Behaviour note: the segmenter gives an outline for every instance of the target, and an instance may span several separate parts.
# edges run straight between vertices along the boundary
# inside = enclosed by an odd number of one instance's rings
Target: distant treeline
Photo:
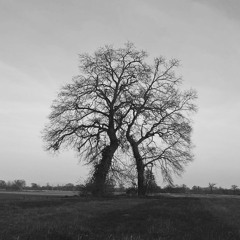
[[[0,180],[0,190],[18,191],[27,190],[51,190],[70,191],[77,191],[80,187],[80,185],[75,185],[71,183],[70,183],[63,185],[57,185],[55,186],[51,185],[48,183],[45,185],[40,185],[36,183],[31,183],[31,186],[27,186],[26,181],[21,179],[17,179],[19,180],[8,181]]]
[[[233,185],[229,188],[216,187],[217,184],[211,183],[206,187],[194,186],[190,188],[184,184],[179,186],[180,185],[168,185],[162,188],[157,185],[155,181],[149,181],[146,186],[147,188],[146,192],[149,194],[154,193],[183,193],[188,194],[186,193],[203,194],[224,194],[229,195],[233,194],[240,195],[240,190],[237,185]],[[74,185],[73,183],[68,183],[64,185],[57,185],[53,186],[48,183],[42,186],[36,183],[31,183],[31,186],[27,186],[25,180],[20,179],[12,181],[8,181],[0,180],[0,190],[16,191],[31,190],[39,191],[43,190],[74,191],[78,191],[87,194],[91,192],[91,187],[92,187],[90,182],[83,184],[78,184]],[[117,184],[113,181],[108,181],[105,187],[107,193],[115,192],[124,193],[131,195],[137,194],[137,189],[136,185],[129,187],[125,187],[124,184]]]
[[[171,193],[194,194],[211,194],[236,195],[240,195],[240,190],[237,185],[233,185],[229,188],[216,187],[211,185],[211,184],[207,187],[194,186],[191,188],[187,187],[184,183],[183,185],[168,185],[162,188],[159,186],[154,186],[156,187],[150,189],[147,191],[149,194],[154,193]],[[134,194],[134,188],[130,188],[126,189],[126,191],[127,193]]]
[[[216,187],[215,184],[213,184],[209,183],[209,186],[206,187],[194,186],[191,188],[188,187],[184,184],[180,186],[176,185],[177,186],[166,186],[165,188],[161,189],[161,192],[170,193],[185,193],[204,194],[225,194],[227,195],[236,194],[240,195],[240,190],[237,185],[233,185],[229,188]]]

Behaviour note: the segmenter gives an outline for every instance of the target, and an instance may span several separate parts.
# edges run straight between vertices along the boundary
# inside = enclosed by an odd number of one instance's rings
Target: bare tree
[[[216,185],[216,183],[209,183],[210,194],[211,193],[213,193],[213,190]]]
[[[18,179],[20,180],[15,180],[12,182],[8,182],[8,188],[10,188],[12,190],[22,191],[26,186],[26,181],[24,180],[22,180]]]
[[[137,51],[132,43],[127,43],[124,48],[120,48],[116,49],[111,46],[106,46],[101,48],[92,55],[86,54],[80,55],[80,68],[81,74],[73,78],[73,82],[63,87],[58,95],[57,99],[53,102],[52,109],[49,119],[49,123],[45,128],[43,132],[43,137],[46,144],[46,149],[56,152],[61,148],[70,147],[79,153],[80,157],[85,160],[88,164],[93,164],[94,168],[93,175],[93,181],[95,184],[94,194],[99,195],[103,193],[104,189],[104,185],[111,166],[113,157],[119,146],[123,149],[126,148],[125,144],[123,128],[123,121],[127,116],[131,109],[130,101],[132,92],[136,83],[141,79],[145,70],[145,65],[142,60],[146,57],[145,51]]]
[[[238,186],[236,185],[232,185],[231,188],[232,189],[234,194],[235,194],[238,189]]]
[[[0,180],[0,189],[5,189],[7,184],[6,183],[4,180]]]
[[[36,183],[31,183],[31,187],[33,190],[37,190],[40,189],[40,185],[39,185]]]
[[[172,173],[181,174],[184,169],[184,165],[191,161],[193,157],[191,153],[191,133],[192,129],[189,114],[195,111],[196,107],[193,102],[196,98],[196,91],[190,90],[181,92],[179,89],[181,82],[181,78],[176,77],[174,70],[180,63],[175,59],[167,61],[163,58],[156,58],[153,65],[145,65],[144,77],[140,79],[132,97],[132,102],[130,114],[124,119],[127,125],[126,132],[126,137],[131,146],[135,160],[138,174],[138,195],[145,195],[144,176],[144,171],[149,164],[153,164],[156,167],[160,167],[164,179],[172,184]]]
[[[144,173],[145,183],[146,190],[145,188],[146,193],[153,193],[157,191],[158,189],[159,191],[159,187],[156,182],[154,174],[152,171],[152,167],[148,168],[147,168]]]

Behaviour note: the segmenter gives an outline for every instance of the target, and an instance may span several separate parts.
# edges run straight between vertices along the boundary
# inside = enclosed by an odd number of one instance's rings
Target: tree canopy
[[[122,128],[123,120],[128,114],[130,110],[129,97],[128,91],[138,82],[144,69],[144,65],[143,61],[146,56],[145,51],[137,51],[132,43],[127,43],[124,48],[115,49],[111,46],[106,46],[96,51],[93,55],[85,54],[80,55],[80,67],[81,74],[73,78],[73,82],[63,87],[59,93],[57,99],[53,102],[52,111],[49,117],[50,122],[46,126],[43,133],[43,137],[46,143],[46,150],[58,151],[62,147],[71,147],[78,152],[83,159],[89,163],[94,164],[95,168],[93,177],[96,184],[96,192],[101,192],[109,170],[113,156],[118,147],[125,144],[123,139]]]
[[[93,165],[92,179],[95,187],[94,194],[98,195],[103,193],[106,180],[118,149],[123,152],[133,154],[138,174],[138,186],[140,195],[144,194],[144,171],[148,164],[160,167],[164,178],[171,182],[171,172],[181,173],[186,163],[192,160],[191,147],[191,124],[188,114],[195,111],[196,107],[193,103],[196,97],[196,92],[192,90],[182,92],[178,89],[182,80],[175,76],[174,70],[180,63],[175,59],[168,61],[161,57],[155,59],[153,64],[148,64],[146,60],[148,55],[145,51],[138,51],[132,43],[126,43],[123,48],[115,48],[111,46],[106,46],[97,50],[94,54],[80,54],[80,75],[74,77],[72,83],[66,84],[60,91],[52,106],[49,122],[44,128],[43,135],[47,150],[57,151],[61,148],[68,147],[73,148],[86,163]],[[121,161],[116,160],[116,165]]]
[[[174,59],[167,62],[164,58],[156,58],[153,65],[148,65],[148,70],[145,78],[139,81],[138,87],[135,90],[134,96],[132,99],[131,110],[129,115],[125,120],[127,124],[126,131],[126,137],[132,148],[133,154],[135,159],[138,172],[138,186],[140,186],[140,194],[144,194],[144,170],[150,164],[160,168],[164,179],[172,184],[172,173],[180,174],[184,171],[184,166],[194,158],[191,152],[191,133],[192,129],[189,114],[196,111],[196,106],[193,101],[196,99],[196,91],[192,90],[182,91],[179,90],[182,79],[176,76],[174,71],[179,65],[179,61]]]

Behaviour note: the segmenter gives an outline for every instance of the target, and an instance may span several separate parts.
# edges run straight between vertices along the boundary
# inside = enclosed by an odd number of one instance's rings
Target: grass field
[[[0,194],[0,240],[54,240],[109,239],[136,240],[149,239],[198,240],[202,239],[207,240],[228,240],[240,239],[240,199],[228,198],[215,198],[175,197],[141,198],[143,199],[133,198],[118,197],[103,199],[96,199],[72,197],[64,197],[36,195],[29,195],[21,198],[17,195],[9,194],[8,195]]]

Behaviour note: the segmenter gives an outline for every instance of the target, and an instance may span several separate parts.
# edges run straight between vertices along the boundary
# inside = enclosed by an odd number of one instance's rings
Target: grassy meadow
[[[165,196],[142,198],[112,197],[99,199],[89,198],[30,195],[0,194],[0,240],[56,240],[105,239],[113,240],[117,239],[128,240],[157,239],[161,240],[165,239],[182,240],[215,240],[227,240],[240,239],[240,199],[234,198],[229,198],[177,197]]]

